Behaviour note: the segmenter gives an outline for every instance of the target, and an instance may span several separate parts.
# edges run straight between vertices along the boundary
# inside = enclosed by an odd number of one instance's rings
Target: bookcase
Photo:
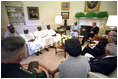
[[[23,8],[24,7],[19,6],[21,7],[17,6],[6,6],[7,13],[9,21],[9,23],[15,26],[21,26],[25,25],[24,15]]]

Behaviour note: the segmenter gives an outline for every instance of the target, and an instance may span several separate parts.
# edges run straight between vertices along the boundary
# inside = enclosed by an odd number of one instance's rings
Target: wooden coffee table
[[[59,41],[57,44],[56,42],[55,49],[55,54],[57,54],[59,52],[64,52],[64,58],[66,58],[66,56],[65,45],[60,43]],[[65,51],[57,51],[57,49],[63,49]]]

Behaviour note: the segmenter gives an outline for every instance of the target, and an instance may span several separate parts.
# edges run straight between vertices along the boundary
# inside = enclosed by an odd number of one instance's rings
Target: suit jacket
[[[103,58],[96,60],[95,60],[91,62],[90,63],[91,71],[94,72],[99,72],[105,75],[109,75],[112,71],[113,73],[113,69],[114,71],[117,66],[117,56],[114,57],[111,57]]]
[[[89,32],[89,35],[91,37],[92,37],[99,32],[99,28],[96,26],[95,28],[91,28]],[[91,34],[90,32],[93,31],[95,33]]]
[[[37,75],[34,73],[31,72],[25,69],[19,64],[14,64],[16,63],[10,64],[3,64],[2,62],[1,69],[1,78],[34,78],[35,76],[36,75],[36,77],[41,78],[46,78],[47,77],[44,71],[40,72],[42,73],[37,74]]]

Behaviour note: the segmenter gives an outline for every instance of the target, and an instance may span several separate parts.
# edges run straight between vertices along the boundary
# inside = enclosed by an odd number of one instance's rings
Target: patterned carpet
[[[64,52],[60,52],[56,54],[58,55],[55,54],[55,49],[53,48],[49,48],[49,51],[42,50],[41,52],[44,53],[39,55],[40,56],[36,56],[34,53],[33,55],[23,59],[21,62],[21,64],[25,64],[30,62],[33,61],[40,61],[38,62],[46,66],[48,69],[53,70],[58,67],[58,66],[61,62],[62,61],[66,60],[67,59],[69,55],[67,54],[66,53],[66,58],[64,58]],[[87,45],[86,42],[84,46],[82,46],[82,49]],[[58,51],[63,51],[63,49],[58,49]]]

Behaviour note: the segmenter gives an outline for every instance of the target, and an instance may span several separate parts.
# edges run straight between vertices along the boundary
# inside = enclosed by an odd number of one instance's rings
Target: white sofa
[[[91,78],[117,78],[117,68],[108,76],[107,76],[103,74],[96,72],[89,72],[90,79]]]
[[[107,76],[103,74],[96,72],[89,72],[90,79],[91,78],[117,78],[117,68],[108,76]],[[84,55],[89,58],[92,57],[94,58],[91,54],[87,53]]]

